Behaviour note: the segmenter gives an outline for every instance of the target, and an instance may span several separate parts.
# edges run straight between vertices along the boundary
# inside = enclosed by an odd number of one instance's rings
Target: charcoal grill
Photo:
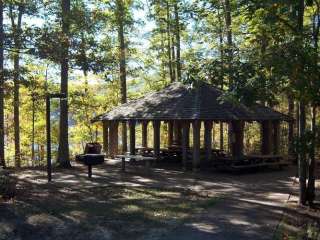
[[[104,156],[105,155],[101,154],[101,145],[97,143],[87,143],[85,149],[85,153],[76,156],[76,161],[77,161],[87,166],[88,168],[88,177],[91,178],[92,178],[92,166],[98,165],[103,163],[104,161]]]

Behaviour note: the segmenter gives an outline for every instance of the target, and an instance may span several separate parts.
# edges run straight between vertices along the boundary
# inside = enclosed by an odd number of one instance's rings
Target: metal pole
[[[50,121],[50,96],[47,96],[46,99],[46,123],[47,141],[47,172],[48,182],[51,182],[52,180],[52,174],[51,157],[51,135],[50,128],[51,130]]]
[[[35,97],[33,94],[32,99],[32,166],[34,166],[35,158]]]

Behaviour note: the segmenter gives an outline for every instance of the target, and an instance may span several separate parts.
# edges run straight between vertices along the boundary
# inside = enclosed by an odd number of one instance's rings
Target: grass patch
[[[298,212],[296,212],[289,214],[285,215],[276,231],[274,235],[274,240],[306,240],[304,239],[313,240],[319,240],[320,238],[320,219],[318,220],[313,219],[315,218],[310,218],[306,215],[301,216]]]
[[[119,187],[121,186],[90,187],[78,189],[62,189],[55,185],[55,189],[51,189],[48,193],[39,195],[38,191],[32,192],[23,198],[16,201],[15,205],[11,206],[7,214],[0,217],[0,225],[2,221],[10,222],[11,226],[15,226],[7,237],[8,239],[15,238],[38,240],[45,235],[58,239],[62,236],[70,235],[74,240],[84,238],[84,235],[88,239],[95,238],[89,234],[95,234],[102,229],[109,232],[113,239],[140,239],[148,235],[161,234],[175,227],[205,210],[212,207],[217,203],[218,199],[206,196],[202,196],[195,192],[178,189],[169,189],[138,187]],[[24,228],[28,229],[32,228],[32,231],[23,230]]]

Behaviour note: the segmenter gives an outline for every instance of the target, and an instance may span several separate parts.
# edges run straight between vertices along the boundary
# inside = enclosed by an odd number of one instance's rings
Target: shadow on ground
[[[111,161],[93,170],[94,178],[89,180],[86,175],[86,168],[76,164],[71,170],[56,170],[53,176],[54,182],[47,184],[45,172],[38,169],[24,169],[15,174],[18,180],[18,196],[13,203],[0,203],[0,239],[33,239],[71,239],[75,240],[88,239],[184,239],[271,239],[282,215],[284,204],[287,200],[290,193],[295,190],[292,181],[293,172],[291,169],[283,171],[268,171],[245,175],[233,175],[214,172],[198,173],[184,172],[172,169],[162,168],[155,168],[147,173],[143,167],[137,166],[128,167],[127,173],[120,172],[120,167]]]

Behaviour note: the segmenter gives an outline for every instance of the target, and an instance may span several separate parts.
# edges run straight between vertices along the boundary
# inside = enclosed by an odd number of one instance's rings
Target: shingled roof
[[[273,120],[290,121],[290,117],[286,115],[264,106],[256,104],[250,108],[242,104],[234,104],[230,102],[220,100],[223,92],[215,87],[205,83],[197,84],[197,86],[185,85],[181,83],[174,83],[160,91],[150,93],[143,97],[119,106],[110,111],[95,118],[92,122],[111,120],[197,120],[207,120],[228,121],[237,120],[254,121]]]

